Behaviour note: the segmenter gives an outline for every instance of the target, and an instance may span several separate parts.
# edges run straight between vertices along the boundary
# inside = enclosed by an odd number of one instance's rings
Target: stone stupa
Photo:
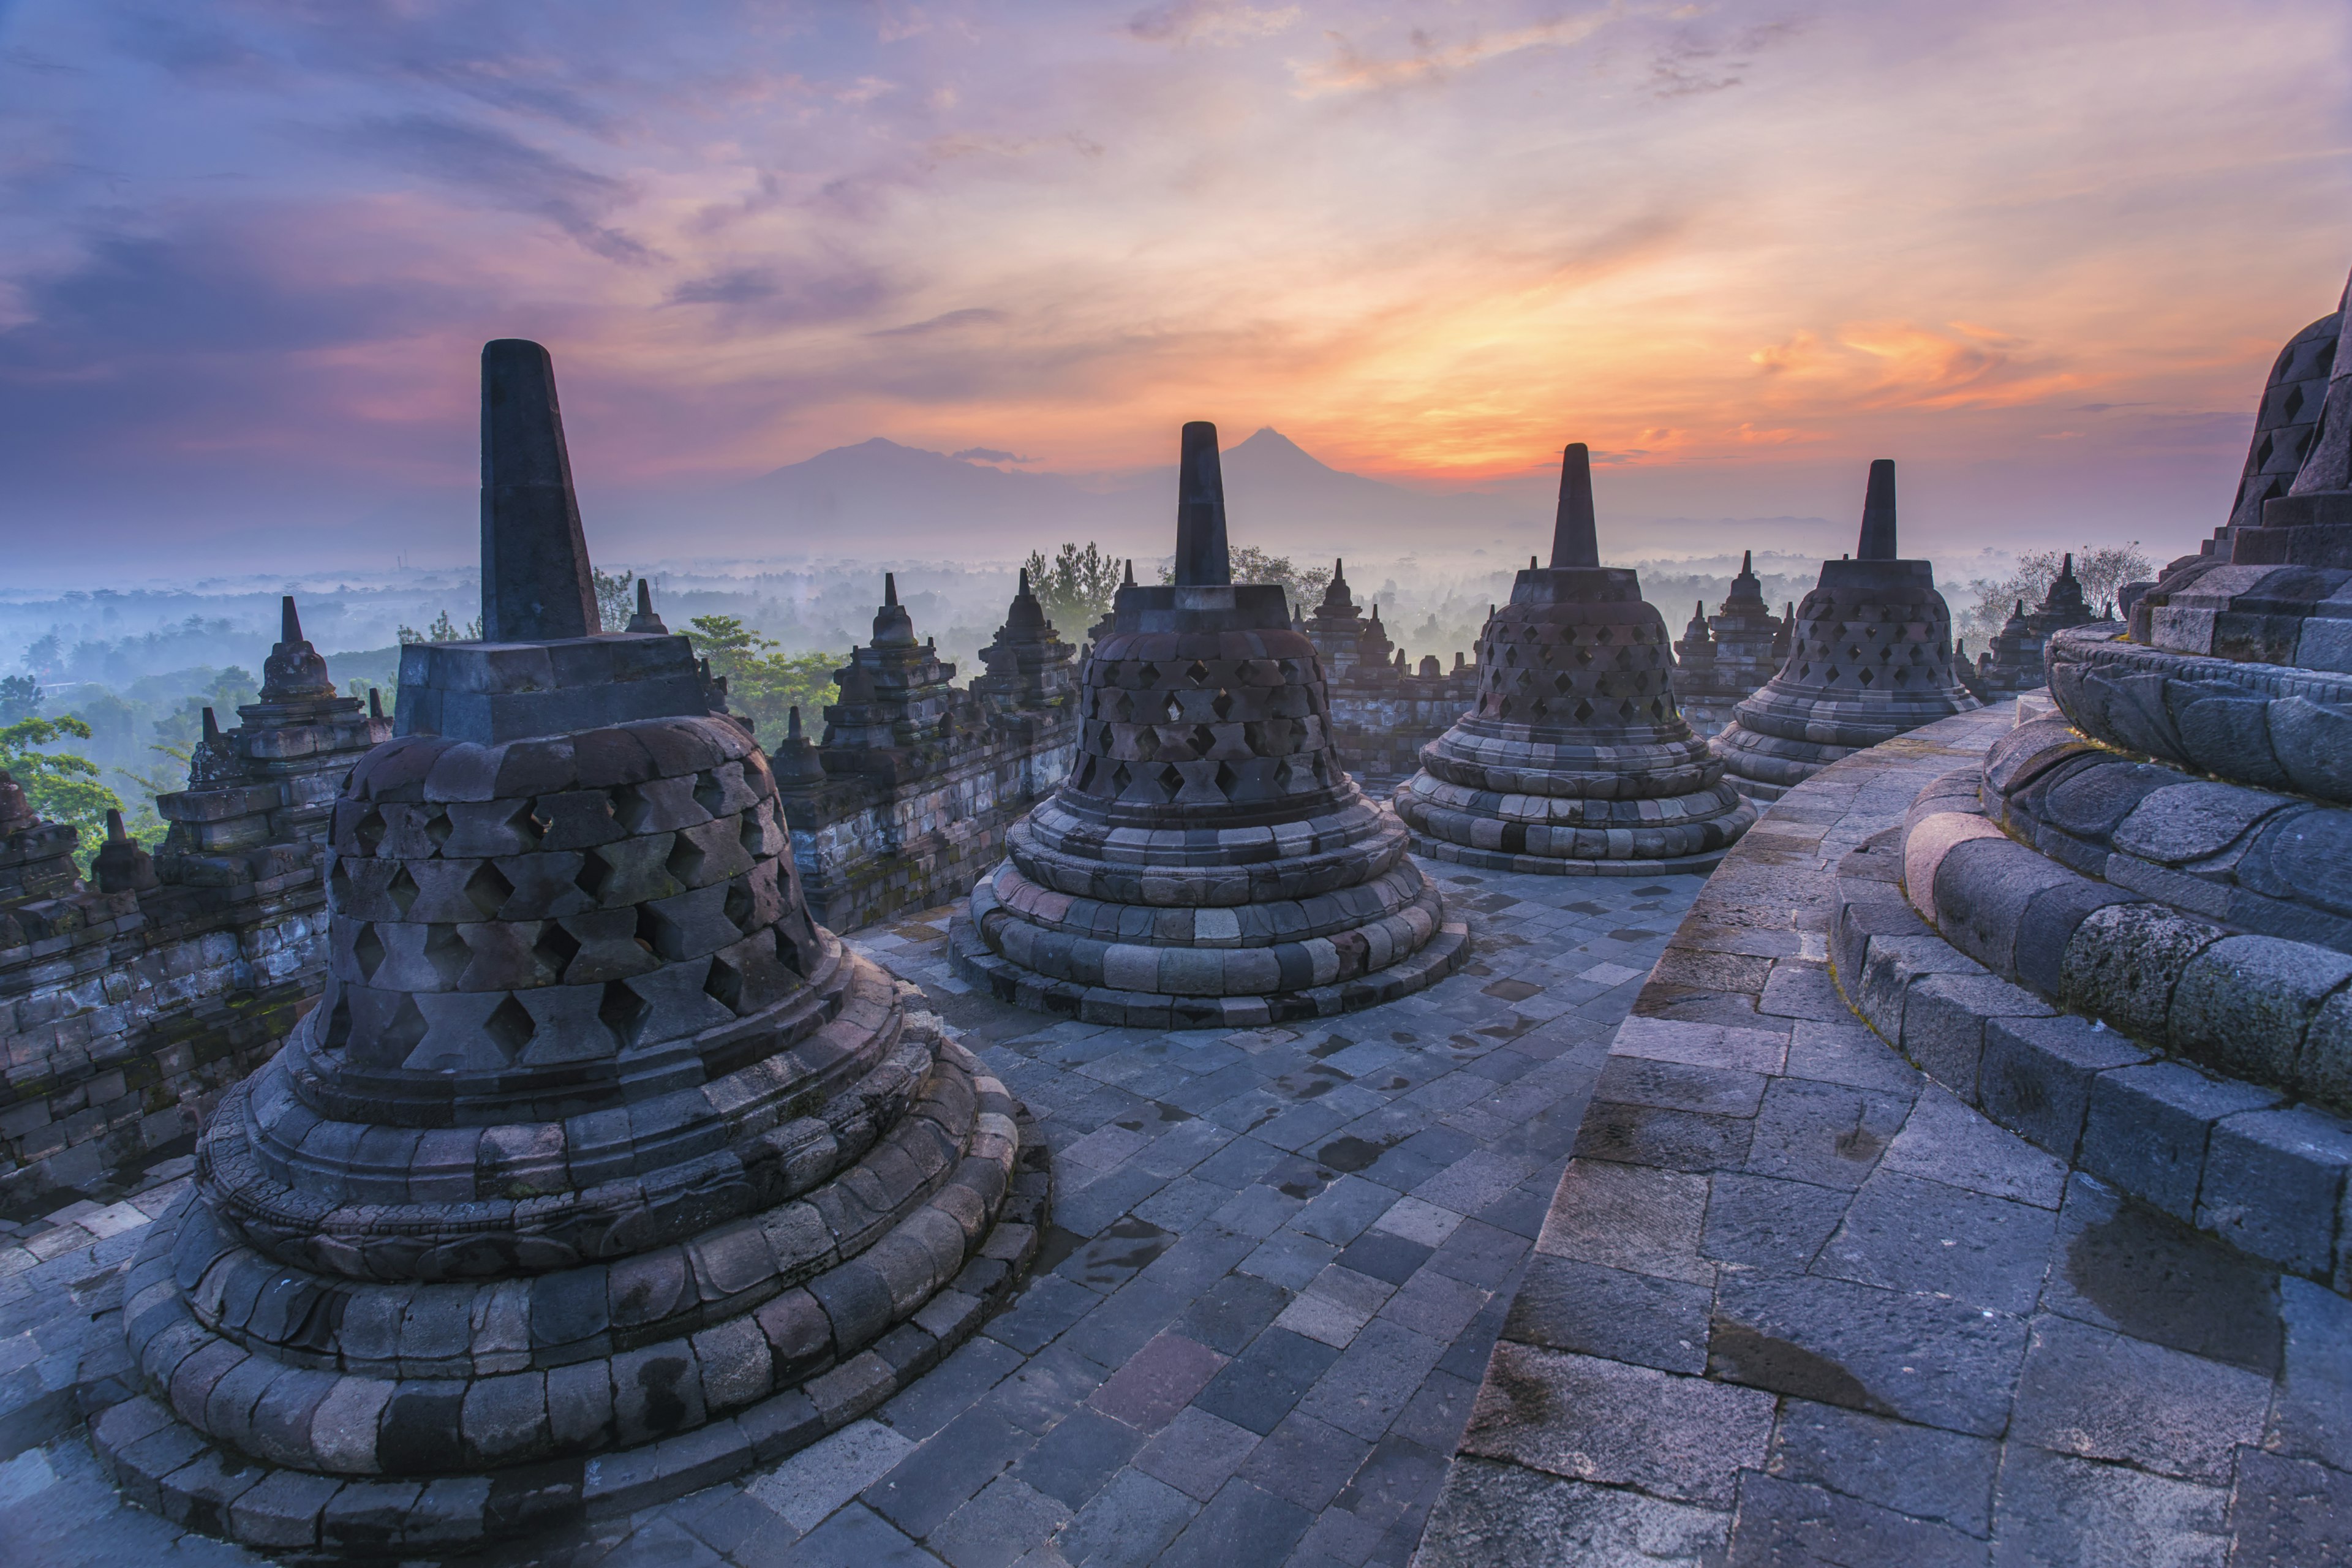
[[[1160,1027],[1243,1027],[1369,1006],[1424,987],[1464,963],[1469,937],[1407,854],[1404,828],[1364,795],[1332,752],[1324,671],[1311,641],[1296,629],[1280,585],[1233,584],[1215,427],[1197,422],[1183,427],[1173,584],[1120,587],[1110,623],[1091,646],[1081,676],[1078,751],[1068,780],[1009,832],[1006,859],[979,883],[950,936],[958,971],[1004,1001],[1094,1021]]]
[[[1795,610],[1790,649],[1778,675],[1735,710],[1735,720],[1711,742],[1740,792],[1758,801],[1771,801],[1839,759],[1945,717],[1981,706],[1958,678],[1954,661],[1949,608],[1935,585],[1930,562],[1898,559],[1894,461],[1878,458],[1871,466],[1859,541],[1853,557],[1824,562],[1817,586]]]
[[[892,979],[807,917],[769,763],[745,724],[717,708],[686,639],[654,630],[602,634],[547,352],[510,339],[483,351],[483,640],[404,649],[394,736],[363,756],[332,810],[327,861],[330,970],[323,994],[270,1063],[228,1091],[199,1137],[194,1191],[156,1223],[124,1280],[121,1322],[137,1394],[93,1421],[93,1441],[132,1500],[264,1551],[436,1558],[582,1517],[622,1513],[776,1458],[860,1416],[970,1333],[1034,1248],[1045,1181],[1024,1112]]]
[[[1600,565],[1588,447],[1580,443],[1566,447],[1550,565],[1519,572],[1508,604],[1492,612],[1478,641],[1479,687],[1473,709],[1421,752],[1421,769],[1396,793],[1396,808],[1422,855],[1500,869],[1577,875],[1634,875],[1711,868],[1755,819],[1756,812],[1722,777],[1723,768],[1676,710],[1668,632],[1658,611],[1643,600],[1635,572]]]

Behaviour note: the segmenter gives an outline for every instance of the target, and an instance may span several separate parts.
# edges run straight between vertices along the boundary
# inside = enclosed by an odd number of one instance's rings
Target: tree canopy
[[[100,768],[85,757],[70,752],[40,750],[66,738],[89,739],[92,732],[89,724],[77,716],[65,715],[55,718],[27,717],[0,729],[0,768],[7,771],[23,789],[30,805],[43,818],[78,827],[80,835],[76,858],[86,875],[90,859],[106,839],[106,812],[123,807],[120,796],[99,781]]]
[[[713,674],[728,680],[730,706],[753,721],[755,733],[764,745],[782,738],[790,708],[801,707],[805,727],[821,730],[823,708],[838,700],[833,671],[845,662],[846,655],[821,652],[788,656],[772,651],[780,645],[746,626],[739,617],[725,616],[694,616],[686,634],[697,656],[709,659]]]

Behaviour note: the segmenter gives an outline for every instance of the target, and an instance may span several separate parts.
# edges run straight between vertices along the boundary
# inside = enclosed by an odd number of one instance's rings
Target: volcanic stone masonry
[[[1752,552],[1743,553],[1743,563],[1716,616],[1706,618],[1702,602],[1675,647],[1677,665],[1674,681],[1677,706],[1696,734],[1711,738],[1730,721],[1734,706],[1770,680],[1785,656],[1785,620],[1772,616],[1761,597],[1760,584],[1752,568]]]
[[[1519,572],[1508,604],[1496,610],[1480,634],[1477,705],[1421,752],[1421,769],[1395,794],[1396,809],[1423,856],[1502,869],[1578,875],[1639,875],[1711,868],[1756,819],[1756,811],[1723,779],[1723,766],[1677,712],[1667,630],[1658,612],[1642,599],[1635,572],[1600,566],[1588,448],[1580,442],[1566,447],[1550,565]]]
[[[1895,464],[1879,458],[1871,467],[1860,538],[1853,557],[1823,563],[1818,585],[1792,615],[1791,646],[1780,670],[1765,687],[1736,707],[1734,722],[1710,742],[1738,788],[1753,800],[1769,802],[1832,762],[1936,720],[1981,705],[1962,685],[1954,668],[1949,608],[1935,587],[1930,562],[1897,559]]]
[[[632,1510],[796,1448],[871,1408],[971,1330],[1034,1252],[1047,1178],[1019,1106],[889,978],[808,917],[768,762],[677,636],[599,630],[548,354],[512,339],[483,351],[484,642],[413,646],[404,652],[396,735],[363,756],[332,810],[327,879],[330,961],[325,994],[268,1064],[226,1094],[200,1135],[194,1194],[157,1221],[123,1282],[121,1399],[93,1417],[92,1439],[133,1501],[264,1549],[435,1555],[581,1514]]]
[[[1370,1005],[1423,988],[1465,961],[1468,935],[1408,857],[1404,828],[1367,797],[1333,753],[1324,672],[1313,643],[1293,626],[1281,586],[1233,584],[1214,426],[1195,422],[1183,427],[1174,583],[1119,589],[1110,629],[1092,645],[1081,675],[1078,753],[1068,781],[1009,833],[1007,859],[978,885],[950,937],[959,973],[1008,1002],[1095,1021],[1162,1027],[1244,1027]]]
[[[87,888],[74,870],[75,828],[37,820],[14,781],[0,782],[0,1040],[7,1072],[0,1092],[0,1195],[12,1210],[36,1214],[70,1196],[108,1197],[142,1167],[182,1154],[218,1093],[273,1051],[324,982],[322,850],[331,803],[354,760],[391,733],[388,720],[336,693],[289,596],[282,605],[282,636],[267,658],[258,701],[239,708],[239,725],[225,732],[207,709],[187,791],[160,796],[157,808],[171,826],[152,858],[114,826],[91,868],[98,885]]]
[[[842,700],[825,710],[822,746],[807,742],[797,709],[775,761],[803,886],[814,916],[836,929],[852,929],[904,910],[929,908],[960,896],[1003,855],[1008,827],[1066,778],[1077,740],[1076,653],[1046,618],[1024,574],[1003,625],[980,657],[987,670],[964,691],[950,685],[956,668],[915,641],[912,624],[887,574],[872,637],[835,676]]]
[[[1409,666],[1402,649],[1396,649],[1380,622],[1377,604],[1368,623],[1354,601],[1340,561],[1335,561],[1332,579],[1314,616],[1293,622],[1316,647],[1325,671],[1332,737],[1342,763],[1367,792],[1378,796],[1414,771],[1420,747],[1444,731],[1475,700],[1478,672],[1455,653],[1454,668],[1447,673],[1434,656],[1424,656],[1416,668]]]
[[[1838,967],[1866,1018],[1957,1094],[2110,1184],[2290,1274],[2352,1293],[2352,1223],[2345,1205],[2352,1162],[2352,355],[2339,343],[2303,462],[2283,492],[2232,509],[2226,557],[2189,555],[2136,605],[2131,629],[2099,622],[2056,631],[2047,647],[2054,715],[2019,724],[1974,766],[1934,781],[1841,882]],[[2263,432],[2245,484],[2272,489]],[[2306,331],[2291,342],[2282,366],[2307,355]]]
[[[2055,632],[2097,620],[2090,611],[2079,579],[2074,575],[2070,552],[2036,609],[2029,613],[2021,600],[1987,652],[1979,655],[1972,669],[1963,660],[1958,672],[1972,694],[1984,700],[2041,687],[2047,683],[2044,651],[2049,637]]]

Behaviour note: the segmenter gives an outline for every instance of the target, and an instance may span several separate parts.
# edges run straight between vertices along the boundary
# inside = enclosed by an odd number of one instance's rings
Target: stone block
[[[2270,1085],[2294,1086],[2299,1076],[2305,1033],[2323,1003],[2352,979],[2352,956],[2272,936],[2229,936],[2204,948],[2183,970],[2169,1009],[2168,1033],[2170,1045],[2221,1072]]]
[[[2154,1061],[2098,1073],[2091,1081],[2078,1156],[2081,1167],[2181,1220],[2194,1222],[2211,1130],[2224,1118],[2276,1105],[2282,1098],[2276,1091],[2209,1077],[2179,1062]]]
[[[2012,946],[2014,977],[2041,995],[2054,997],[2063,994],[2064,957],[2081,924],[2095,911],[2111,905],[2141,902],[2132,894],[2079,877],[2071,877],[2042,888],[2027,901],[2017,919]]]
[[[2352,1130],[2340,1121],[2305,1108],[2244,1112],[2218,1122],[2210,1134],[2197,1222],[2245,1250],[2304,1274],[2326,1278],[2336,1266],[2336,1239],[2347,1173],[2352,1171]]]
[[[1707,1316],[1713,1292],[1708,1288],[1540,1254],[1531,1258],[1501,1332],[1505,1340],[1548,1349],[1572,1352],[1673,1372],[1696,1373],[1705,1371]]]
[[[2061,996],[2068,1006],[2103,1018],[2134,1037],[2153,1041],[2165,1040],[2175,988],[2192,960],[2225,935],[2221,928],[2183,917],[2151,903],[2109,905],[2093,911],[2079,924],[2062,962]]]
[[[1931,973],[1913,983],[1904,996],[1895,1034],[1906,1056],[1961,1100],[1975,1104],[1979,1097],[1982,1058],[1989,1025],[1995,1019],[2047,1016],[2053,1011],[2046,1003],[1996,975],[1979,973]]]
[[[2003,839],[2001,829],[1980,815],[1947,811],[1927,816],[1913,826],[1904,840],[1903,858],[1906,893],[1915,911],[1924,920],[1934,924],[1939,919],[1936,893],[1939,866],[1959,845],[1976,839]]]
[[[2088,1458],[2121,1461],[2179,1479],[2227,1481],[2237,1446],[2258,1441],[2271,1397],[2268,1377],[2062,1318],[2042,1318],[2035,1325],[2019,1383],[2012,1439]]]
[[[1462,1452],[1512,1461],[1577,1479],[1625,1486],[1673,1500],[1727,1505],[1733,1499],[1738,1470],[1761,1467],[1772,1423],[1773,1397],[1758,1390],[1586,1356],[1540,1350],[1507,1342],[1498,1343],[1462,1443]]]
[[[2082,879],[1994,831],[1958,844],[1941,860],[1925,911],[1952,944],[1998,974],[2016,975],[2021,920],[2026,910],[2041,896],[2055,889],[2082,883]]]
[[[2089,1021],[2072,1015],[2039,1017],[2000,1017],[1988,1020],[1979,1081],[1980,1108],[1994,1120],[2071,1163],[2080,1141],[2094,1082],[2102,1072],[2147,1061],[2149,1055]]]

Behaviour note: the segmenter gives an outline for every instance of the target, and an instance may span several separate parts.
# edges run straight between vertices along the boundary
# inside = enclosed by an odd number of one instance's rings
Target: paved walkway
[[[1470,969],[1419,995],[1312,1028],[1163,1034],[1046,1021],[971,993],[945,970],[945,909],[851,935],[865,951],[929,990],[940,1012],[1043,1121],[1057,1172],[1056,1224],[1038,1274],[1015,1305],[914,1387],[877,1413],[778,1467],[564,1541],[534,1542],[504,1560],[557,1564],[1405,1564],[1443,1482],[1516,1280],[1559,1182],[1611,1036],[1701,884],[1698,877],[1570,879],[1435,869],[1478,943]],[[96,1292],[139,1240],[135,1225],[0,1279],[0,1550],[12,1568],[257,1561],[118,1503],[70,1420],[69,1391]],[[160,1189],[106,1213],[109,1226],[159,1206]]]
[[[2138,1564],[2320,1568],[2352,1556],[2352,1304],[2322,1286],[2280,1273],[2099,1184],[1991,1122],[1913,1069],[1848,1010],[1824,960],[1833,867],[1865,837],[1901,817],[1923,784],[1982,752],[2009,721],[2006,708],[1957,717],[1836,765],[1780,802],[1711,879],[1615,1039],[1416,1568],[1522,1563]]]

